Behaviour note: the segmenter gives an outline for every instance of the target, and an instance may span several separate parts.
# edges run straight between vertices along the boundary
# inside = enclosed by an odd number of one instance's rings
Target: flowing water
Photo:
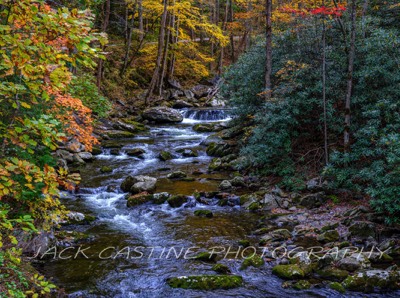
[[[118,141],[122,146],[117,154],[106,149],[95,160],[80,169],[83,181],[80,193],[66,196],[62,201],[69,209],[95,215],[97,219],[92,225],[72,227],[75,229],[89,234],[92,240],[81,245],[87,258],[82,254],[74,255],[78,248],[72,247],[63,256],[72,256],[67,260],[53,259],[40,262],[37,266],[46,276],[54,277],[54,282],[73,297],[288,297],[296,296],[307,297],[336,297],[340,296],[337,292],[324,288],[300,292],[281,288],[281,280],[271,275],[271,270],[266,266],[261,269],[249,268],[243,271],[239,270],[242,260],[240,251],[237,259],[233,252],[220,262],[227,265],[233,273],[241,275],[245,282],[242,288],[204,292],[194,290],[172,289],[164,281],[169,277],[186,275],[217,274],[211,270],[212,264],[185,258],[184,254],[191,258],[195,252],[209,250],[217,245],[219,250],[231,248],[235,253],[239,249],[238,240],[248,238],[257,225],[257,217],[237,206],[220,207],[214,204],[217,200],[211,200],[210,205],[194,204],[195,200],[179,208],[170,208],[167,203],[160,205],[146,204],[127,209],[125,195],[118,187],[127,175],[149,175],[158,178],[157,192],[165,191],[174,194],[192,195],[194,191],[216,191],[221,180],[227,177],[227,173],[209,174],[207,168],[210,158],[200,144],[210,133],[196,133],[192,128],[195,123],[223,121],[230,120],[226,110],[183,110],[184,120],[181,124],[151,126],[150,132],[133,138]],[[167,173],[181,169],[190,175],[195,169],[204,172],[193,182],[171,181],[166,178]],[[174,152],[181,148],[198,149],[199,156],[186,158]],[[215,218],[208,219],[200,218],[193,215],[194,211],[203,208],[212,210]],[[143,148],[146,152],[143,159],[129,156],[124,151],[130,148]],[[166,162],[160,161],[157,157],[161,150],[167,150],[176,154],[176,158]],[[100,173],[101,166],[111,166],[114,172],[105,174]]]

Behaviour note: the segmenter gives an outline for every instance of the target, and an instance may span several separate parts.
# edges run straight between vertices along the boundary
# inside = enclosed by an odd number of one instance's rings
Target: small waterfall
[[[217,121],[226,120],[230,119],[229,110],[227,109],[186,109],[181,111],[182,114],[185,119],[188,119],[200,121]]]

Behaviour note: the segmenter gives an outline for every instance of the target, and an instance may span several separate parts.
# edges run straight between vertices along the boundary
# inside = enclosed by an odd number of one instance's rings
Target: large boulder
[[[191,89],[195,97],[195,98],[200,99],[198,98],[206,97],[208,95],[210,87],[203,85],[197,85]]]
[[[183,121],[183,117],[181,113],[171,108],[163,107],[154,107],[156,108],[151,108],[144,111],[142,115],[143,118],[147,120],[152,121],[159,123],[172,123],[181,122]]]
[[[133,194],[136,194],[142,192],[150,192],[154,191],[156,187],[157,179],[153,177],[140,175],[138,176],[129,176],[123,181],[121,185],[121,189],[125,192],[129,192]]]

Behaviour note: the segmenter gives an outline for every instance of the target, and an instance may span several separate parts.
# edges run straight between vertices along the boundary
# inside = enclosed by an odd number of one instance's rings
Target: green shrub
[[[80,99],[84,105],[90,108],[94,114],[100,117],[105,117],[110,110],[112,106],[109,100],[100,94],[96,85],[93,81],[93,76],[90,74],[85,74],[74,77],[69,87],[69,92],[72,96]]]

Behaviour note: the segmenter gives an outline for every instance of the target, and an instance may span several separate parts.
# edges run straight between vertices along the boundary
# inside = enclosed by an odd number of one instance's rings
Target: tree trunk
[[[266,8],[266,59],[265,82],[265,98],[266,100],[270,100],[272,96],[271,84],[272,64],[272,23],[271,19],[272,15],[272,0],[266,0],[266,4],[265,2]]]
[[[160,75],[158,82],[158,86],[157,87],[158,91],[158,95],[161,96],[163,88],[164,82],[165,72],[166,74],[167,63],[168,51],[170,39],[170,29],[167,29],[166,37],[165,39],[165,43],[163,51],[163,55],[161,68]],[[169,15],[169,19],[168,24],[169,22],[169,28],[173,27],[172,26],[171,21],[172,23],[172,18],[170,14]]]
[[[134,26],[134,17],[136,9],[136,2],[134,8],[134,10],[133,8],[131,23],[129,27],[127,29],[129,33],[128,34],[126,42],[126,49],[125,53],[123,66],[120,72],[120,76],[123,76],[127,68],[129,61],[129,56],[132,42],[132,38]]]
[[[322,88],[323,106],[324,128],[324,143],[325,161],[325,165],[328,165],[329,161],[328,140],[327,118],[327,112],[326,91],[326,31],[325,16],[323,16],[322,19],[322,27],[323,25],[322,32]],[[321,5],[325,6],[325,1],[323,0]]]
[[[349,151],[350,143],[350,136],[351,114],[351,98],[353,86],[353,76],[355,53],[356,29],[356,0],[352,0],[351,5],[351,22],[350,43],[350,47],[348,57],[348,67],[347,82],[347,86],[345,104],[345,114],[344,137],[344,147],[345,151]]]
[[[165,33],[167,14],[167,0],[163,0],[164,7],[163,12],[161,18],[160,30],[158,42],[158,49],[157,53],[156,66],[153,73],[152,79],[150,83],[148,91],[145,97],[145,104],[147,105],[148,101],[150,97],[154,92],[155,88],[157,85],[160,74],[160,72],[162,60],[163,49],[164,45]]]
[[[104,4],[103,8],[104,12],[104,17],[102,27],[102,32],[106,32],[109,24],[110,14],[111,0],[107,0]],[[104,60],[100,59],[98,61],[97,67],[96,84],[99,90],[101,87],[101,83],[103,75],[103,61]],[[102,51],[104,51],[104,45],[102,48]]]

